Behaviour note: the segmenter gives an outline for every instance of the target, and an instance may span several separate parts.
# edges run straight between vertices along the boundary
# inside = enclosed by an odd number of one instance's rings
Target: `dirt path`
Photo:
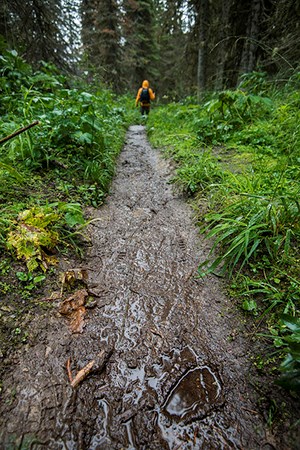
[[[169,166],[147,142],[143,126],[131,126],[125,147],[119,159],[118,169],[107,204],[95,213],[99,220],[89,227],[93,244],[85,262],[89,273],[88,289],[97,295],[97,307],[88,310],[83,331],[80,335],[70,333],[66,320],[57,313],[50,313],[48,318],[32,325],[31,337],[25,353],[15,356],[15,367],[4,382],[1,420],[2,448],[65,449],[156,449],[279,449],[256,408],[255,393],[250,388],[247,356],[249,342],[238,331],[240,319],[230,308],[230,303],[223,293],[220,281],[214,277],[198,280],[194,277],[198,263],[204,259],[208,251],[197,232],[190,209],[182,199],[174,194],[167,181],[171,171]],[[93,370],[75,390],[69,385],[65,363],[70,356],[73,374],[95,358],[104,349],[108,358],[104,370]]]

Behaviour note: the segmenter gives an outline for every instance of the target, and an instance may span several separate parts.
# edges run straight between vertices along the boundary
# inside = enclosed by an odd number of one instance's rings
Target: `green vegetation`
[[[244,76],[238,90],[220,92],[207,97],[199,106],[191,97],[181,104],[170,104],[153,111],[148,122],[148,132],[153,145],[165,148],[166,155],[173,157],[177,164],[176,175],[173,180],[185,192],[192,197],[201,232],[213,240],[211,256],[199,269],[199,277],[212,273],[228,277],[232,292],[239,300],[241,308],[255,317],[261,329],[263,323],[267,329],[263,336],[272,341],[279,358],[285,357],[281,365],[282,375],[280,382],[291,389],[299,390],[300,370],[300,330],[299,326],[300,274],[299,256],[300,220],[299,186],[300,172],[300,111],[300,75],[296,72],[284,85],[278,86],[267,82],[267,77],[259,72]]]
[[[46,292],[57,289],[58,278],[56,264],[60,257],[76,253],[82,256],[84,244],[84,228],[88,222],[84,213],[84,206],[100,206],[105,199],[114,171],[116,158],[122,147],[127,126],[131,118],[128,112],[132,107],[132,98],[118,98],[110,91],[99,86],[90,86],[78,79],[64,76],[52,64],[42,63],[39,71],[35,71],[13,50],[7,50],[1,42],[0,65],[0,109],[1,115],[0,140],[37,121],[35,126],[0,144],[0,252],[0,293],[1,297],[0,312],[0,356],[5,355],[13,346],[27,342],[27,325],[34,310],[48,310],[52,303],[42,300]]]
[[[98,206],[103,202],[114,172],[115,160],[122,146],[128,120],[126,105],[130,100],[124,96],[120,102],[109,90],[90,88],[92,92],[86,92],[86,86],[81,87],[79,82],[73,81],[74,86],[51,65],[44,63],[39,72],[33,72],[32,68],[19,57],[16,51],[3,50],[0,60],[1,117],[0,133],[2,138],[35,121],[39,121],[38,125],[1,144],[0,149],[0,201],[2,208],[0,223],[0,245],[5,251],[10,250],[20,259],[26,259],[29,272],[39,268],[46,270],[55,260],[54,254],[56,247],[60,245],[76,247],[76,237],[78,230],[84,223],[82,205]]]

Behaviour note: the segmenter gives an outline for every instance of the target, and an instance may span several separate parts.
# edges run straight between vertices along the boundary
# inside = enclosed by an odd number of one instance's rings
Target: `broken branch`
[[[5,137],[0,140],[0,144],[2,144],[20,134],[26,131],[36,125],[40,123],[39,121],[35,121],[30,124],[20,129],[9,135]]]
[[[70,357],[68,360],[66,365],[67,367],[68,376],[71,386],[75,388],[88,376],[90,372],[94,369],[101,371],[106,364],[113,352],[113,350],[107,351],[103,349],[96,357],[95,359],[91,361],[85,366],[77,372],[76,376],[73,379],[72,373],[70,367]]]
[[[81,381],[84,380],[91,371],[95,363],[95,360],[92,360],[82,369],[77,373],[75,377],[71,382],[71,386],[74,388],[76,388]]]
[[[71,373],[70,362],[71,361],[70,358],[68,358],[66,366],[67,366],[67,369],[68,377],[71,384],[73,382],[72,371]]]

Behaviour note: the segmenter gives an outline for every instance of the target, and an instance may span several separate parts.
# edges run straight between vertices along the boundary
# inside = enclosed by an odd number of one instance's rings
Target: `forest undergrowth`
[[[116,158],[121,150],[130,119],[131,100],[124,95],[121,101],[110,91],[99,86],[91,86],[77,78],[65,76],[50,64],[42,63],[39,71],[35,71],[13,50],[2,49],[0,60],[0,108],[1,112],[0,139],[8,137],[16,131],[29,125],[38,122],[28,130],[0,144],[0,202],[1,206],[0,227],[0,300],[0,356],[4,361],[11,349],[26,343],[28,316],[36,311],[46,313],[51,304],[42,300],[41,296],[51,279],[58,283],[57,263],[60,258],[70,255],[81,257],[85,241],[84,228],[88,224],[83,210],[87,206],[97,207],[102,204],[108,191],[114,172]]]
[[[237,90],[220,92],[207,95],[199,104],[194,98],[188,98],[180,104],[169,104],[153,111],[147,123],[149,137],[153,145],[164,149],[165,156],[173,158],[176,164],[176,174],[172,181],[189,196],[197,218],[200,233],[210,239],[213,244],[210,258],[199,267],[199,278],[211,272],[226,279],[229,294],[254,324],[256,336],[267,350],[262,355],[253,355],[254,363],[259,371],[272,374],[273,379],[295,395],[300,389],[300,276],[299,252],[300,222],[299,184],[300,174],[300,112],[300,73],[294,73],[284,83],[270,82],[264,73],[254,73],[244,76]]]

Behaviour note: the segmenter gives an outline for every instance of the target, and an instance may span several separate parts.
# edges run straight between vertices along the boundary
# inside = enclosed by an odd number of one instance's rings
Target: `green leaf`
[[[253,300],[244,300],[244,302],[242,304],[242,308],[246,311],[256,311],[257,307],[257,303]]]
[[[22,175],[15,169],[9,165],[8,165],[4,163],[0,162],[0,169],[2,169],[7,172],[14,178],[21,183],[24,183],[24,179]]]
[[[34,277],[33,280],[34,283],[37,284],[45,280],[46,279],[45,275],[41,275]]]
[[[295,332],[300,333],[300,318],[296,318],[288,315],[283,315],[281,318],[281,322],[288,328],[292,331]]]
[[[72,228],[73,227],[77,225],[83,225],[85,222],[84,217],[83,219],[82,213],[78,211],[73,211],[75,212],[67,212],[65,215],[65,219],[68,226]]]
[[[274,339],[274,346],[277,348],[279,348],[283,346],[284,345],[284,341],[280,338],[278,337]]]
[[[28,274],[24,272],[16,272],[16,274],[17,278],[21,281],[28,281]]]

